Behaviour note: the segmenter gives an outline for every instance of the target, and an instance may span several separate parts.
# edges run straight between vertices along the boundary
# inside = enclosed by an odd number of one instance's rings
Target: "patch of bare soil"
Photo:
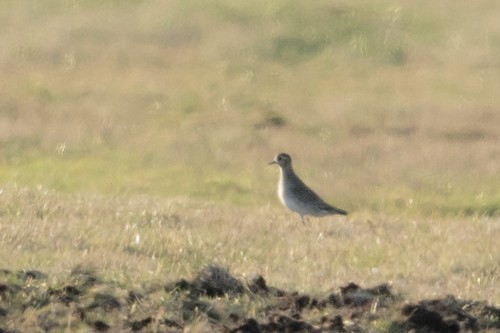
[[[210,265],[201,270],[192,281],[183,279],[162,285],[143,284],[139,291],[111,282],[104,281],[93,271],[76,267],[62,286],[48,286],[46,274],[34,270],[14,272],[0,269],[0,333],[8,333],[34,331],[59,331],[86,330],[98,332],[181,332],[188,328],[196,328],[200,331],[243,333],[298,332],[450,332],[500,332],[500,309],[483,301],[460,300],[450,296],[444,298],[410,303],[394,293],[386,283],[367,289],[351,283],[321,297],[283,290],[268,285],[265,279],[259,276],[248,282],[241,282],[220,266]]]

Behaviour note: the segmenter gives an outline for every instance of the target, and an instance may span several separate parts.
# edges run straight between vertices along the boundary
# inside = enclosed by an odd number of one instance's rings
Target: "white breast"
[[[285,188],[284,185],[284,179],[283,170],[281,170],[280,175],[280,177],[278,187],[278,196],[282,204],[289,209],[300,214],[302,214],[306,213],[304,210],[303,203],[299,202],[293,198],[287,193]]]

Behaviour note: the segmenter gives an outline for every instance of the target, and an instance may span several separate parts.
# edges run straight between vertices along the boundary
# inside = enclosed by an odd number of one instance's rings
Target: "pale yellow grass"
[[[266,206],[256,209],[247,209],[180,198],[172,200],[143,196],[125,197],[114,199],[88,195],[61,195],[45,189],[34,189],[3,187],[0,196],[0,207],[3,214],[0,225],[2,248],[0,259],[4,268],[13,269],[35,268],[47,273],[52,284],[63,283],[70,270],[78,265],[94,268],[107,279],[133,286],[172,281],[182,278],[190,279],[205,265],[213,263],[226,267],[238,278],[247,280],[258,274],[264,276],[270,285],[293,290],[323,294],[351,281],[366,286],[388,282],[399,293],[411,300],[452,294],[460,298],[487,300],[495,304],[499,303],[498,277],[500,222],[499,218],[471,218],[461,217],[442,219],[393,217],[376,214],[354,214],[346,218],[311,219],[308,226],[302,225],[298,217],[287,213],[282,209]]]
[[[201,4],[188,1],[109,2],[49,1],[5,1],[0,4],[0,70],[0,269],[42,269],[54,283],[62,283],[75,265],[93,266],[108,279],[135,284],[190,278],[207,263],[220,264],[242,279],[261,273],[270,285],[320,294],[351,281],[365,285],[388,282],[412,300],[449,294],[499,303],[498,270],[500,263],[499,238],[500,180],[499,109],[500,27],[498,1],[381,2],[359,1],[333,4],[329,1],[212,1]],[[353,213],[346,218],[313,219],[306,228],[278,204],[274,191],[278,171],[265,165],[279,151],[291,153],[298,174],[329,201]],[[274,117],[283,121],[283,127],[261,126]]]

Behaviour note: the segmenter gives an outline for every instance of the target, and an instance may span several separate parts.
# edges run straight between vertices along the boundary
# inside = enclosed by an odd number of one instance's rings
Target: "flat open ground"
[[[95,329],[156,331],[234,329],[244,325],[269,332],[277,314],[309,322],[315,329],[340,330],[335,318],[339,315],[346,330],[393,332],[416,328],[406,303],[417,304],[420,300],[440,299],[450,308],[460,308],[479,320],[477,330],[499,330],[500,202],[500,5],[497,1],[385,1],[202,1],[22,1],[1,1],[0,7],[0,270],[0,331],[86,331],[90,325]],[[297,216],[281,207],[275,194],[278,168],[266,165],[279,152],[291,153],[297,173],[328,201],[352,213],[347,217],[312,218],[305,227]],[[167,288],[181,279],[194,282],[212,265],[223,268],[244,285],[244,294],[222,293],[215,298]],[[348,283],[361,285],[366,302],[345,312]],[[250,290],[256,275],[285,294]],[[100,295],[113,295],[120,307],[95,305]],[[389,294],[371,293],[370,288],[388,284],[391,302],[378,302]],[[295,307],[277,307],[276,298],[291,297]],[[305,306],[296,306],[296,295],[311,297]],[[186,298],[205,303],[189,307],[184,317]],[[360,310],[364,321],[357,323],[352,312]],[[339,304],[327,302],[329,295],[342,298]],[[134,290],[144,297],[139,301],[127,293]],[[441,311],[443,318],[454,317]]]

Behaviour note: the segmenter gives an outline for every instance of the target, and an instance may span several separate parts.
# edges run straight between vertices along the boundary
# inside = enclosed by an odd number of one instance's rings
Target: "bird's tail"
[[[348,212],[342,209],[338,208],[331,206],[333,207],[330,207],[329,211],[336,214],[344,215],[348,215]]]

